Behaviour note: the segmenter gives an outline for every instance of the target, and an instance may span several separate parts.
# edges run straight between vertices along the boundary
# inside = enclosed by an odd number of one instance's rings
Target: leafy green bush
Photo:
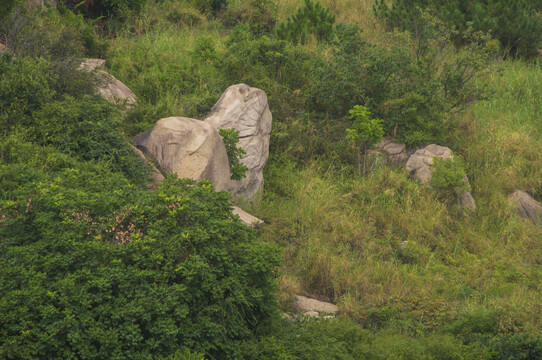
[[[520,333],[518,334],[509,334],[500,336],[492,339],[489,343],[489,347],[493,353],[491,357],[492,360],[525,360],[538,359],[542,358],[542,337],[528,334],[526,333]]]
[[[276,248],[256,240],[254,231],[244,225],[230,212],[229,194],[215,191],[209,182],[182,181],[169,176],[155,193],[138,190],[120,176],[98,167],[81,164],[75,168],[68,168],[35,180],[19,175],[20,186],[7,198],[3,192],[0,204],[0,310],[3,315],[0,327],[0,358],[153,358],[171,355],[189,348],[215,359],[239,358],[240,345],[265,329],[266,323],[274,313],[274,276],[278,260]],[[1,165],[0,178],[3,185],[10,166]]]
[[[107,47],[107,42],[98,38],[94,28],[94,24],[85,20],[83,16],[61,7],[61,10],[48,9],[37,12],[28,12],[17,6],[9,15],[4,18],[0,19],[0,35],[9,48],[11,52],[19,56],[41,56],[51,60],[61,62],[74,57],[104,57]]]
[[[221,22],[227,27],[233,27],[240,24],[245,24],[250,26],[253,33],[262,35],[265,34],[270,34],[274,28],[277,20],[277,7],[273,0],[250,0],[252,1],[243,2],[237,6],[229,6],[220,16]]]
[[[308,39],[310,35],[314,35],[318,40],[322,41],[331,39],[333,32],[333,28],[336,18],[329,10],[317,3],[312,2],[312,0],[305,0],[305,6],[299,9],[297,13],[291,17],[284,23],[277,25],[277,33],[279,37],[297,43],[305,43]]]
[[[226,149],[228,155],[229,165],[232,180],[240,180],[245,177],[245,174],[248,168],[240,162],[241,157],[246,154],[245,150],[236,146],[239,141],[239,132],[234,129],[220,129],[219,132],[223,139]]]
[[[383,138],[384,132],[381,124],[383,120],[377,119],[370,119],[369,117],[370,113],[367,108],[361,105],[356,105],[354,108],[350,110],[350,118],[354,120],[352,128],[346,129],[347,135],[347,140],[350,141],[357,152],[357,166],[359,171],[361,172],[360,156],[360,151],[362,151],[364,155],[363,168],[363,174],[366,174],[366,154],[370,147]]]
[[[112,17],[118,17],[122,15],[127,11],[138,11],[149,2],[146,0],[100,0],[86,1],[82,2],[77,0],[60,0],[65,7],[91,18],[97,18],[101,16]]]
[[[464,180],[466,176],[462,159],[460,156],[455,156],[453,160],[437,157],[433,158],[433,170],[432,177],[430,182],[433,187],[438,190],[441,196],[448,199],[453,199],[457,197],[457,192],[461,193],[465,191],[469,191],[468,185]]]
[[[32,58],[28,57],[13,59],[8,57],[0,58],[0,96],[0,127],[6,135],[17,130],[22,132],[27,140],[40,145],[52,145],[69,155],[84,160],[102,161],[109,164],[111,168],[124,173],[128,178],[137,183],[143,183],[149,177],[147,167],[131,149],[122,132],[120,110],[99,97],[88,93],[93,93],[91,76],[85,72],[75,70],[74,65],[64,67],[67,73],[57,75],[55,71],[58,67],[42,58]]]
[[[421,21],[423,10],[428,10],[434,13],[438,18],[456,31],[455,41],[460,44],[465,42],[463,36],[470,26],[477,30],[491,33],[511,55],[535,55],[542,42],[542,15],[537,11],[540,7],[537,2],[526,0],[491,0],[479,2],[468,2],[457,0],[436,1],[432,0],[394,0],[390,8],[384,0],[375,1],[374,10],[376,15],[384,20],[389,28],[398,28],[404,30],[415,30]]]
[[[5,17],[6,17],[19,1],[20,0],[5,0],[0,3],[0,20]]]
[[[474,80],[489,72],[489,66],[494,47],[482,34],[471,34],[477,41],[448,58],[441,54],[451,51],[448,33],[437,25],[440,30],[436,39],[417,41],[407,34],[395,34],[389,39],[394,45],[388,48],[376,46],[362,40],[360,27],[339,24],[336,28],[336,39],[330,61],[318,63],[313,69],[313,82],[307,87],[309,107],[334,117],[341,117],[346,115],[348,109],[358,104],[370,107],[377,116],[383,119],[383,127],[386,133],[410,144],[419,144],[443,141],[446,133],[446,120],[449,114],[463,109],[489,96],[488,89],[474,85]]]
[[[251,25],[238,25],[234,29],[230,37],[226,42],[227,51],[223,58],[219,61],[218,66],[222,73],[226,75],[226,83],[245,83],[262,89],[267,92],[269,104],[274,109],[274,118],[284,118],[304,107],[304,99],[303,89],[312,80],[312,74],[310,70],[318,59],[301,48],[293,46],[291,43],[264,35],[260,36],[253,32]]]

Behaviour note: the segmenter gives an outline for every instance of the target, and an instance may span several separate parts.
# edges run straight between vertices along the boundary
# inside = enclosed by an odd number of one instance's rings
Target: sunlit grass
[[[517,217],[506,197],[511,190],[521,189],[542,197],[542,70],[539,64],[509,61],[503,64],[502,71],[489,74],[485,80],[495,92],[490,100],[479,103],[454,118],[458,126],[449,146],[464,157],[477,208],[473,214],[463,217],[453,204],[442,203],[436,192],[412,181],[402,169],[378,168],[366,177],[357,177],[351,167],[331,166],[317,160],[302,165],[286,161],[287,154],[272,154],[266,169],[266,182],[263,201],[249,209],[268,223],[261,232],[262,239],[282,245],[284,261],[279,280],[283,301],[297,292],[338,303],[342,313],[358,320],[367,319],[371,311],[393,305],[407,312],[413,309],[442,322],[449,322],[485,307],[500,314],[504,331],[526,330],[541,333],[542,229]],[[195,22],[189,25],[166,19],[166,14],[176,9],[179,13],[190,12],[181,6],[171,9],[164,5],[146,9],[127,31],[113,40],[110,61],[112,72],[134,90],[149,111],[145,115],[149,127],[161,116],[194,116],[202,110],[197,107],[202,98],[208,98],[210,107],[228,84],[220,83],[221,76],[211,64],[195,64],[190,54],[198,37],[210,37],[220,55],[229,34],[215,21],[201,16],[185,17]],[[321,0],[342,22],[361,24],[367,41],[386,44],[389,37],[374,20],[371,0]],[[278,21],[283,21],[296,12],[303,0],[277,0]],[[328,46],[309,41],[305,46],[310,51],[325,53],[331,51]],[[232,1],[231,6],[239,5],[239,1]]]

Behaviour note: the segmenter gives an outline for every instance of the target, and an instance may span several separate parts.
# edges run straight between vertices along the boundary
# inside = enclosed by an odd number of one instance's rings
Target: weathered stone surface
[[[157,162],[159,170],[164,174],[176,173],[180,178],[189,178],[199,181],[205,179],[210,180],[218,191],[228,190],[230,180],[229,163],[225,147],[221,137],[213,126],[202,121],[183,117],[170,117],[159,120],[153,128],[137,136],[135,142],[138,148]]]
[[[247,226],[255,228],[257,228],[261,227],[264,223],[262,220],[246,212],[240,208],[236,206],[233,206],[232,214],[239,216],[240,220]]]
[[[325,302],[299,295],[295,295],[294,306],[301,312],[305,314],[308,312],[315,312],[318,314],[335,314],[339,310],[336,305],[328,302]]]
[[[100,84],[97,89],[98,94],[107,100],[115,104],[124,104],[127,108],[134,106],[136,103],[136,96],[127,86],[110,74],[103,70],[102,70],[106,63],[106,61],[101,59],[84,59],[79,69],[82,69],[91,72],[95,72],[98,78]]]
[[[397,163],[401,163],[407,159],[406,149],[406,145],[403,143],[396,143],[389,139],[384,139],[375,145],[375,151],[376,151],[385,155],[392,161]]]
[[[473,211],[477,208],[476,207],[475,201],[472,195],[469,191],[465,191],[460,189],[456,189],[456,193],[460,201],[462,208],[467,209]],[[468,186],[469,182],[467,177],[466,177],[462,179]]]
[[[514,190],[509,196],[509,200],[516,205],[517,212],[523,217],[531,220],[534,224],[538,224],[542,222],[542,204],[534,199],[534,198],[524,191],[520,190]]]
[[[90,72],[95,71],[99,69],[104,69],[106,64],[107,64],[107,61],[102,59],[93,59],[87,58],[89,59],[83,59],[82,63],[80,64],[79,69],[81,69]]]
[[[406,164],[406,168],[413,178],[422,183],[427,183],[431,180],[433,168],[432,167],[435,157],[454,159],[451,150],[447,147],[431,144],[422,149],[417,150],[413,155],[411,155]],[[476,208],[475,201],[470,192],[459,189],[456,189],[456,193],[460,201],[460,203],[464,209],[475,210]],[[468,178],[466,177],[462,180],[468,185],[469,183]]]
[[[145,156],[142,151],[133,146],[132,147],[132,148],[136,154],[142,158],[151,168],[151,175],[153,179],[153,183],[157,184],[162,183],[160,182],[164,180],[164,176],[160,173],[158,169],[151,164]]]
[[[219,129],[228,129],[233,128],[239,131],[239,141],[238,146],[245,150],[246,154],[241,161],[248,169],[245,178],[239,181],[231,181],[228,190],[235,196],[252,197],[263,188],[263,169],[269,155],[269,142],[272,123],[272,116],[267,101],[267,97],[264,91],[256,88],[252,88],[244,84],[239,84],[230,87],[225,91],[208,116],[204,121]]]
[[[432,176],[431,171],[434,157],[448,158],[450,159],[453,157],[450,149],[439,145],[431,144],[422,149],[417,150],[413,155],[411,155],[406,164],[406,168],[414,179],[422,183],[426,183],[429,182]]]

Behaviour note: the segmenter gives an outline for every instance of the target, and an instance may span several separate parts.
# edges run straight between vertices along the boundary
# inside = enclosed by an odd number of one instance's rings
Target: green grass
[[[500,335],[517,333],[542,334],[542,228],[518,217],[507,198],[511,190],[522,189],[542,199],[542,69],[539,62],[503,61],[499,70],[478,81],[494,90],[492,98],[448,119],[456,126],[447,145],[463,157],[477,207],[473,213],[464,216],[454,202],[442,200],[436,191],[414,182],[403,169],[371,164],[368,176],[358,176],[344,139],[344,130],[348,125],[341,119],[329,119],[323,114],[312,114],[303,102],[303,89],[288,87],[291,74],[286,72],[260,78],[269,64],[264,62],[256,70],[241,62],[233,65],[240,67],[268,93],[274,120],[270,158],[265,170],[265,187],[261,203],[249,204],[247,210],[266,221],[259,234],[261,240],[281,245],[283,260],[278,279],[282,307],[286,310],[293,294],[302,294],[338,303],[342,320],[299,328],[291,333],[301,336],[299,342],[287,340],[286,325],[276,337],[262,337],[260,355],[280,349],[301,358],[315,349],[311,339],[323,330],[331,344],[318,348],[324,353],[330,349],[344,350],[342,340],[352,355],[359,349],[358,358],[461,358],[451,350],[481,338],[477,346],[489,346],[490,339]],[[107,33],[109,70],[138,95],[138,105],[122,123],[125,133],[132,136],[153,126],[160,118],[170,116],[204,117],[235,76],[224,72],[223,61],[229,50],[226,42],[233,28],[223,24],[220,18],[202,14],[182,1],[161,1],[150,4]],[[362,24],[365,40],[382,45],[391,41],[372,15],[372,1],[321,0],[342,22]],[[314,39],[307,44],[295,46],[288,55],[311,54],[327,59],[332,56],[333,48]],[[282,21],[297,11],[303,0],[276,0],[277,20]],[[247,1],[231,0],[232,13],[244,11]],[[207,59],[194,52],[201,44],[208,46]],[[281,59],[269,47],[262,58]],[[491,358],[473,347],[472,358]],[[298,68],[285,68],[291,72],[303,70],[305,62]],[[436,350],[441,343],[445,344],[442,354]],[[359,348],[352,347],[359,340]]]
[[[540,287],[542,276],[540,261],[542,257],[541,229],[517,217],[507,200],[507,193],[516,188],[542,195],[542,146],[538,114],[541,109],[542,81],[540,65],[529,65],[519,61],[502,63],[502,70],[484,79],[496,92],[492,98],[454,117],[458,129],[449,145],[464,158],[477,206],[476,213],[463,217],[454,204],[441,202],[437,193],[410,180],[402,169],[378,168],[366,177],[357,177],[352,167],[341,162],[329,165],[328,160],[312,159],[305,163],[292,162],[288,154],[273,153],[266,169],[266,185],[262,203],[250,209],[268,223],[260,234],[265,241],[280,243],[284,250],[284,263],[279,280],[285,298],[294,293],[302,293],[339,303],[343,314],[371,324],[371,311],[389,306],[399,309],[390,317],[414,319],[407,311],[425,316],[429,322],[421,321],[425,331],[449,324],[481,307],[497,312],[502,325],[501,332],[525,330],[538,332],[542,330]],[[133,130],[143,130],[163,116],[203,116],[228,84],[212,62],[197,63],[191,55],[198,37],[209,37],[220,55],[229,32],[215,20],[202,18],[190,25],[164,20],[168,5],[145,9],[112,43],[110,58],[111,70],[140,96],[139,116],[143,121]],[[367,40],[378,41],[386,37],[374,20],[370,2],[334,1],[321,2],[337,14],[339,21],[362,23]],[[278,0],[277,5],[278,20],[283,20],[295,12],[302,1]],[[272,134],[275,145],[282,132],[292,131],[297,119],[275,118],[277,133]],[[309,42],[304,48],[313,51],[320,46]],[[275,147],[293,152],[304,151],[293,147]],[[231,7],[241,7],[242,3],[233,1]],[[179,13],[187,10],[177,4]]]

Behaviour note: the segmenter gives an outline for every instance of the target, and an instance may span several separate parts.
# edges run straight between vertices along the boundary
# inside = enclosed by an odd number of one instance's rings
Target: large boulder
[[[133,146],[131,146],[134,152],[150,167],[152,179],[153,179],[150,185],[154,186],[160,184],[164,179],[164,177],[159,171],[145,156],[142,151]]]
[[[225,146],[217,130],[210,124],[199,120],[181,117],[170,117],[159,120],[153,128],[139,135],[135,139],[136,146],[145,154],[156,161],[158,169],[164,174],[176,173],[180,178],[190,178],[198,181],[206,179],[212,182],[218,192],[228,190],[230,182],[229,164]]]
[[[239,131],[239,142],[237,146],[245,149],[246,155],[240,160],[248,169],[245,179],[237,181],[231,181],[228,189],[233,195],[250,198],[263,188],[263,169],[269,155],[269,142],[272,123],[272,116],[268,106],[267,97],[264,91],[259,89],[250,87],[244,84],[239,84],[228,87],[205,120],[209,124],[218,129],[235,129]]]
[[[406,164],[406,169],[414,179],[421,183],[429,183],[432,177],[434,157],[453,159],[452,151],[447,147],[432,144],[418,150],[412,155],[411,155]],[[476,207],[474,199],[469,191],[465,191],[461,189],[456,189],[456,193],[463,208],[471,210],[475,210]],[[468,186],[468,178],[466,177],[462,179]]]
[[[542,204],[534,199],[534,198],[524,191],[520,190],[515,190],[509,195],[509,199],[516,207],[517,211],[520,216],[531,220],[535,224],[542,223]]]
[[[106,64],[106,61],[101,59],[83,59],[80,68],[86,71],[95,73],[99,81],[99,85],[96,90],[101,97],[115,104],[121,104],[127,107],[133,107],[136,103],[136,96],[127,86],[110,74],[103,70]]]

